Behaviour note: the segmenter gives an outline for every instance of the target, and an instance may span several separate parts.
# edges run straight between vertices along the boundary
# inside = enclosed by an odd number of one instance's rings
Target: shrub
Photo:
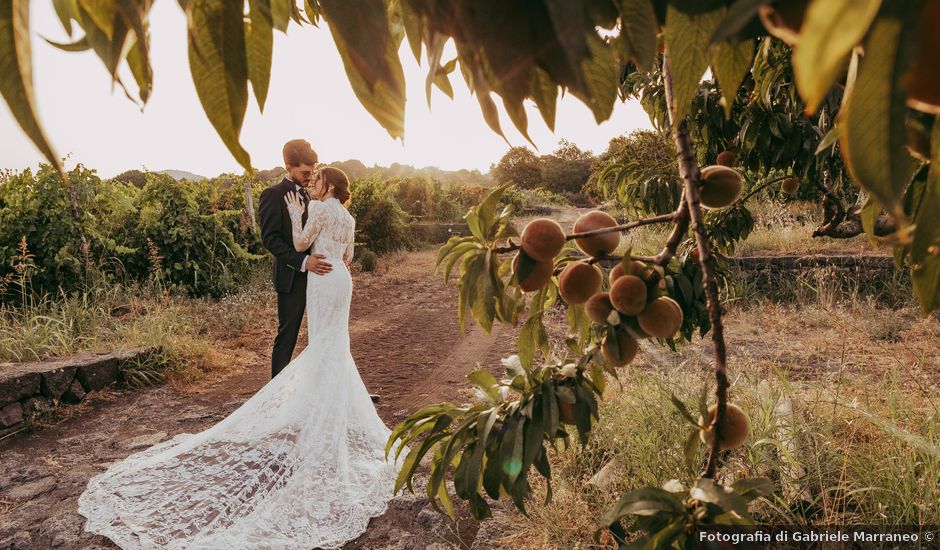
[[[357,254],[357,258],[360,263],[363,272],[372,272],[377,267],[378,257],[373,251],[366,248],[361,248]]]
[[[351,186],[351,201],[348,209],[356,220],[356,242],[379,254],[413,246],[408,215],[398,204],[392,195],[393,189],[389,188],[384,181],[376,177],[367,177],[353,182]]]
[[[243,220],[244,185],[232,186],[230,192],[208,183],[178,182],[169,176],[147,173],[144,188],[116,179],[103,181],[92,171],[79,165],[68,174],[77,195],[82,213],[78,219],[73,216],[66,189],[58,173],[46,164],[37,171],[7,172],[0,174],[0,281],[12,274],[21,243],[24,239],[35,266],[30,275],[30,293],[37,295],[82,290],[101,283],[109,284],[143,280],[152,277],[189,294],[217,296],[229,292],[248,271],[250,264],[261,257],[250,253],[246,248],[260,250],[256,235],[250,232],[248,220]],[[86,235],[89,245],[89,258],[83,258],[80,242],[81,231]],[[5,294],[4,300],[16,300],[16,296]]]

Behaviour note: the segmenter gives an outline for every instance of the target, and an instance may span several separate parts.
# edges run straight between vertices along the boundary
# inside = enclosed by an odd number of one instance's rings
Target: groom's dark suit
[[[272,377],[276,375],[290,362],[296,343],[305,310],[307,274],[303,264],[308,254],[296,251],[293,245],[291,223],[287,207],[284,199],[287,193],[297,189],[294,182],[285,177],[280,183],[270,186],[261,193],[259,208],[261,226],[262,244],[274,255],[273,270],[273,282],[277,295],[279,328],[274,344],[271,361]],[[309,199],[302,194],[305,206]],[[306,222],[306,211],[302,219]]]

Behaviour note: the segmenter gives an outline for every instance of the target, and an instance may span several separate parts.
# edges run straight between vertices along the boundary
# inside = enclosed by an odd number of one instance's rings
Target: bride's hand
[[[288,211],[291,216],[302,216],[304,209],[304,205],[298,192],[292,191],[286,194],[284,198],[287,205]]]

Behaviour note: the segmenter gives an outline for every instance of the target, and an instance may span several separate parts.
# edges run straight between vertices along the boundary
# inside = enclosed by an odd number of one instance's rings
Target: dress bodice
[[[295,242],[299,239],[304,242],[312,242],[311,252],[322,254],[327,258],[336,261],[341,261],[345,258],[351,258],[353,253],[355,228],[355,220],[348,211],[338,199],[331,197],[323,201],[311,200],[307,206],[307,219],[302,229],[296,221],[293,225],[295,236]]]

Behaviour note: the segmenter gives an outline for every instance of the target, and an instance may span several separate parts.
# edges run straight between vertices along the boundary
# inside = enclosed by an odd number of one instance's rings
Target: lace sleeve
[[[348,232],[346,248],[344,255],[344,261],[347,265],[350,264],[354,256],[354,246],[355,224],[355,219],[348,215],[348,212],[347,215],[352,222],[352,225]]]
[[[302,211],[289,205],[288,209],[291,220],[292,230],[292,238],[295,249],[302,252],[308,250],[320,231],[322,223],[322,211],[323,204],[319,201],[313,200],[308,203],[307,208],[307,221],[301,228]]]

